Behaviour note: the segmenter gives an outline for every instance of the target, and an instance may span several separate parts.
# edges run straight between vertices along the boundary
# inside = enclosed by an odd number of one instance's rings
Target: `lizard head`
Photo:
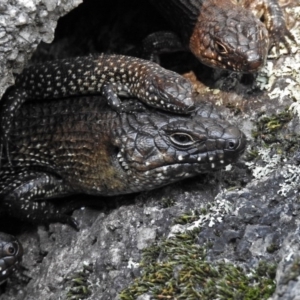
[[[201,13],[195,26],[190,41],[190,49],[199,60],[205,64],[214,68],[226,69],[238,72],[248,73],[257,72],[265,63],[269,48],[269,42],[268,33],[263,23],[250,12],[242,7],[226,2],[226,5],[222,5],[221,1],[213,5],[214,1],[208,1],[202,5]]]
[[[144,87],[139,90],[139,98],[143,99],[144,102],[153,107],[163,109],[161,110],[169,111],[182,114],[188,114],[192,112],[195,108],[194,99],[192,95],[193,91],[193,86],[189,80],[174,72],[163,68],[155,64],[144,83]]]
[[[203,118],[198,116],[193,118],[170,115],[156,112],[156,113],[147,114],[131,115],[129,123],[131,127],[130,134],[123,135],[120,140],[119,148],[120,150],[117,156],[119,163],[125,174],[122,178],[127,178],[127,186],[130,192],[135,192],[145,190],[149,190],[189,177],[199,174],[217,170],[237,160],[245,148],[246,142],[244,134],[238,129],[227,122],[219,119]],[[134,126],[137,130],[132,130]]]

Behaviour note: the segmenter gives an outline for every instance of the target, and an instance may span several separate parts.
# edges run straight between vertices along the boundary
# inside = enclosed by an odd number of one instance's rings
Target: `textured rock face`
[[[300,294],[299,267],[300,241],[299,193],[300,179],[299,137],[300,131],[300,5],[294,2],[287,9],[298,45],[292,46],[292,53],[277,59],[269,59],[266,66],[258,76],[255,87],[241,83],[233,76],[222,76],[208,89],[197,81],[192,73],[188,73],[203,98],[219,104],[222,114],[243,129],[249,140],[248,154],[236,165],[214,175],[203,176],[154,191],[137,195],[97,199],[104,207],[97,209],[87,208],[75,211],[74,216],[80,223],[81,232],[76,232],[67,226],[52,223],[49,227],[24,227],[18,236],[25,249],[23,264],[26,268],[25,274],[33,279],[26,285],[13,278],[7,283],[5,292],[0,296],[1,300],[73,299],[66,294],[74,286],[70,277],[84,278],[84,286],[89,287],[90,293],[82,296],[88,299],[118,299],[118,294],[142,274],[143,270],[139,265],[142,251],[151,246],[161,244],[163,239],[201,227],[193,244],[207,247],[206,259],[213,264],[220,260],[233,263],[249,271],[261,261],[277,265],[276,278],[277,288],[270,300],[298,299]],[[43,45],[35,55],[35,60],[78,55],[109,50],[115,52],[119,49],[130,49],[132,40],[123,37],[135,33],[136,27],[144,31],[143,17],[146,21],[148,17],[139,13],[146,8],[135,8],[137,1],[101,0],[87,2],[61,21],[60,32],[52,45]],[[3,73],[1,77],[3,90],[11,80],[12,71],[20,70],[40,40],[49,41],[52,37],[56,21],[59,17],[78,4],[78,2],[28,1],[23,0],[13,5],[2,3],[0,20],[7,23],[5,35],[0,34]],[[148,290],[135,299],[157,299]],[[158,253],[157,261],[166,261],[166,253]],[[134,29],[127,26],[131,19],[135,21]],[[178,218],[191,220],[183,224],[177,222]],[[120,8],[111,15],[110,6]],[[4,232],[8,227],[6,222],[0,229]],[[190,70],[197,72],[198,65]],[[88,196],[78,196],[82,200]],[[175,277],[179,270],[174,269]],[[283,111],[290,106],[290,111]]]
[[[42,41],[49,43],[53,40],[55,30],[58,19],[81,3],[81,0],[64,0],[60,1],[56,0],[19,0],[15,1],[11,0],[0,0],[0,79],[0,95],[2,95],[8,86],[14,83],[13,72],[20,72],[27,63],[38,44]]]

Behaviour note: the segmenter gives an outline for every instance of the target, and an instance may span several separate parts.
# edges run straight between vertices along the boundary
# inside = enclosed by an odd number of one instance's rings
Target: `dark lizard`
[[[0,157],[2,156],[3,148],[7,148],[8,138],[12,120],[15,114],[22,104],[29,99],[41,99],[39,100],[67,97],[74,95],[82,95],[102,93],[113,108],[117,111],[121,112],[123,108],[118,95],[130,95],[138,98],[151,106],[170,111],[186,114],[190,113],[194,107],[192,95],[192,85],[188,80],[176,73],[165,69],[152,62],[136,58],[117,55],[101,55],[99,56],[91,56],[51,61],[25,68],[23,72],[16,77],[15,85],[8,89],[0,102]]]
[[[23,249],[21,243],[13,236],[0,232],[0,284],[2,284],[16,269],[21,261],[23,254]]]
[[[149,35],[143,42],[142,51],[144,57],[156,59],[157,54],[181,50],[189,50],[203,63],[214,68],[226,69],[246,73],[257,72],[265,63],[268,52],[271,46],[275,45],[278,51],[280,41],[290,50],[287,38],[296,41],[286,26],[282,10],[276,0],[188,0],[149,0],[159,11],[174,27],[174,32],[160,32]],[[259,20],[264,18],[264,24]]]
[[[11,158],[11,164],[3,157],[0,173],[0,199],[1,211],[16,218],[37,223],[62,222],[77,228],[77,222],[70,216],[65,214],[53,203],[46,199],[81,193],[96,195],[115,195],[150,190],[189,177],[219,169],[237,160],[245,148],[246,140],[244,135],[239,129],[220,119],[210,105],[199,103],[192,116],[180,115],[157,111],[145,107],[143,111],[118,113],[111,109],[104,100],[94,96],[53,101],[33,102],[25,103],[17,113],[16,117],[13,121],[9,147]],[[0,265],[2,269],[0,276],[0,282],[4,281],[21,259],[22,249],[19,243],[0,234],[0,245],[6,245],[0,253]],[[124,105],[131,106],[134,102],[126,101]]]
[[[1,210],[20,219],[24,219],[39,223],[60,221],[77,228],[77,222],[71,217],[64,214],[52,203],[45,200],[55,197],[61,197],[77,193],[86,193],[96,195],[111,195],[129,193],[152,189],[186,177],[217,169],[237,160],[245,147],[245,137],[242,132],[228,123],[219,119],[212,109],[203,104],[196,109],[192,117],[168,114],[149,110],[145,107],[139,112],[133,102],[126,103],[120,110],[108,108],[106,97],[84,98],[70,98],[61,100],[28,102],[15,112],[16,116],[11,121],[12,130],[8,146],[11,162],[7,158],[1,157],[2,168],[0,172],[0,194]],[[187,102],[191,92],[189,83],[178,76],[183,85],[177,88],[176,76],[170,75],[174,78],[175,87],[171,84],[167,91],[175,98],[185,101],[181,96],[187,91]],[[44,98],[55,94],[55,81],[58,77],[55,75],[42,90]],[[13,267],[18,263],[21,255],[12,255]],[[39,72],[35,73],[37,88],[42,81]],[[31,84],[31,74],[24,82],[27,86]],[[158,102],[164,99],[164,94],[159,94]],[[47,68],[43,68],[43,75],[47,77]],[[5,273],[0,276],[1,281],[6,280]],[[5,238],[0,237],[0,242],[6,242]],[[39,88],[35,95],[41,95]],[[6,257],[0,254],[0,259]],[[7,269],[5,264],[3,271]]]
[[[95,96],[84,98],[64,99],[55,101],[29,102],[22,106],[13,122],[9,148],[12,166],[2,157],[3,167],[0,171],[0,200],[1,212],[21,219],[25,219],[36,223],[63,222],[77,228],[77,223],[73,218],[62,213],[60,209],[46,199],[56,197],[61,197],[77,193],[83,193],[95,195],[116,195],[153,189],[184,178],[215,170],[236,161],[245,148],[245,137],[242,132],[227,122],[221,120],[211,105],[200,102],[192,116],[179,116],[147,109],[140,112],[117,113],[108,106],[105,100]],[[19,263],[23,254],[21,244],[11,236],[0,233],[0,284],[12,273]],[[125,102],[130,107],[134,102]]]
[[[88,97],[41,102],[30,102],[22,106],[12,124],[9,147],[11,166],[6,159],[2,158],[2,168],[0,172],[0,189],[1,209],[8,212],[11,216],[40,223],[60,221],[76,227],[77,225],[73,218],[60,212],[54,205],[44,199],[55,198],[80,193],[95,195],[115,195],[150,190],[189,177],[219,169],[237,160],[244,150],[246,142],[245,136],[240,130],[223,120],[214,117],[205,109],[199,108],[192,117],[155,111],[145,107],[144,111],[128,113],[124,112],[118,113],[114,111],[99,97]]]

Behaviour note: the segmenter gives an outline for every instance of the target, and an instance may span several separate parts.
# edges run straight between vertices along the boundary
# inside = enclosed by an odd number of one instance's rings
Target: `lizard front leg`
[[[0,176],[1,180],[0,185],[1,192],[0,197],[1,208],[7,213],[12,216],[22,220],[28,220],[34,223],[42,223],[59,222],[67,224],[78,230],[78,225],[74,218],[64,214],[52,203],[44,199],[59,197],[66,195],[71,194],[70,188],[58,177],[50,173],[23,169],[19,170],[9,168],[2,170]]]
[[[243,7],[248,9],[252,11],[258,18],[262,20],[267,29],[269,33],[270,47],[274,46],[279,54],[279,44],[282,42],[290,53],[291,49],[290,44],[288,39],[296,43],[295,37],[291,33],[287,27],[283,12],[277,0],[241,0],[240,3]]]

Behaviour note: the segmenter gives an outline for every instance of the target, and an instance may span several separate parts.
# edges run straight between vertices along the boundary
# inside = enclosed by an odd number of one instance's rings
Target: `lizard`
[[[246,143],[245,135],[236,127],[218,117],[202,105],[191,115],[181,115],[159,111],[145,107],[141,111],[117,112],[110,108],[105,101],[98,97],[75,97],[52,101],[35,101],[25,103],[18,112],[12,124],[9,147],[11,163],[3,156],[0,174],[0,199],[1,209],[13,217],[40,223],[59,222],[69,224],[77,229],[78,224],[71,216],[64,214],[48,199],[62,197],[79,193],[108,196],[113,195],[132,193],[154,189],[185,178],[220,169],[228,164],[236,161],[244,150]],[[136,101],[123,101],[123,105],[132,106]]]
[[[168,52],[183,50],[191,51],[202,63],[214,68],[223,69],[244,73],[254,73],[264,66],[270,48],[275,45],[277,51],[281,42],[290,50],[288,38],[295,42],[295,39],[287,28],[283,14],[277,0],[163,0],[159,1],[149,0],[174,28],[174,32],[155,32],[146,37],[142,43],[142,56],[158,61],[158,54]]]
[[[36,97],[51,98],[31,101],[28,95],[11,117],[8,148],[10,158],[1,157],[0,182],[0,199],[1,209],[12,216],[37,223],[61,222],[66,223],[78,230],[78,224],[72,217],[61,212],[49,199],[80,193],[96,195],[115,195],[150,190],[184,178],[219,169],[237,160],[245,148],[246,138],[239,129],[220,119],[218,115],[204,103],[198,104],[192,115],[185,114],[181,115],[155,111],[143,106],[136,106],[136,99],[118,107],[108,107],[107,92],[103,96],[80,98],[74,96],[82,86],[69,90],[68,98],[52,101],[51,97],[57,97],[54,82],[62,83],[63,78],[58,81],[57,74],[49,80],[47,67],[38,69],[32,79],[30,72],[34,72],[34,67],[24,75],[26,79],[23,83],[27,86],[34,84]],[[167,91],[181,106],[183,101],[188,109],[196,107],[192,98],[190,83],[178,76],[172,75],[174,84],[167,85]],[[5,281],[19,263],[23,253],[20,242],[13,242],[20,248],[8,247],[8,251],[0,253],[0,259],[3,263],[0,282]],[[9,239],[4,235],[0,235],[0,245],[4,245],[17,240]],[[165,101],[165,88],[156,96],[158,102]],[[45,82],[47,77],[49,81],[41,90],[40,84]],[[70,78],[73,73],[66,70]],[[84,88],[88,89],[90,82]]]
[[[2,155],[3,149],[7,147],[10,128],[12,120],[15,114],[22,104],[30,99],[36,99],[41,101],[45,99],[52,99],[80,95],[86,95],[98,93],[102,94],[114,109],[120,112],[123,108],[118,95],[128,95],[135,96],[149,105],[155,107],[170,111],[186,114],[190,113],[194,107],[192,94],[193,88],[189,80],[172,71],[167,70],[152,62],[133,57],[118,55],[107,55],[103,54],[96,56],[88,56],[51,61],[33,65],[26,68],[16,77],[15,84],[6,91],[0,102],[0,158]]]

